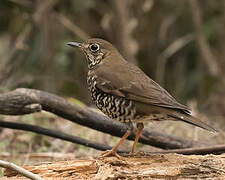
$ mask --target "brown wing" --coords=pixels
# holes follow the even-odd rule
[[[124,61],[121,61],[117,63],[109,63],[108,64],[106,60],[104,64],[103,62],[97,69],[96,68],[94,73],[97,77],[97,87],[103,91],[112,94],[119,96],[128,98],[132,100],[161,107],[164,107],[181,110],[186,113],[190,113],[190,109],[187,107],[179,103],[164,89],[145,74],[137,67]]]

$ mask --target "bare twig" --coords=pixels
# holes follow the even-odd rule
[[[190,6],[190,9],[192,17],[195,30],[197,43],[200,51],[200,55],[201,55],[203,60],[204,60],[206,65],[207,65],[209,73],[214,77],[218,77],[218,74],[219,76],[221,70],[220,69],[218,65],[216,57],[214,56],[212,52],[205,36],[204,35],[203,31],[201,30],[202,26],[201,11],[198,2],[198,0],[187,0]]]
[[[27,114],[35,112],[32,108],[28,108],[29,105],[38,104],[42,107],[42,109],[53,113],[59,116],[84,126],[106,133],[110,134],[114,136],[122,137],[125,133],[127,129],[127,126],[117,121],[114,121],[109,118],[94,111],[87,107],[81,107],[77,105],[69,103],[64,99],[55,95],[45,92],[37,90],[21,88],[10,92],[6,93],[0,95],[0,114],[13,115],[20,115]],[[160,133],[156,131],[150,131],[144,130],[140,142],[164,149],[172,149],[194,147],[203,145],[199,142],[190,141],[180,138],[168,135],[164,133]],[[128,138],[132,141],[134,138],[134,134]]]
[[[168,46],[162,53],[161,55],[160,53],[160,57],[163,59],[167,59],[174,55],[176,53],[185,46],[192,41],[193,41],[194,37],[193,39],[193,34],[188,34],[182,37],[177,39]]]
[[[23,168],[16,165],[12,163],[1,160],[0,161],[0,166],[5,168],[10,169],[17,172],[17,173],[21,174],[26,177],[33,180],[45,180],[43,179],[39,176],[30,172]]]
[[[86,32],[76,25],[70,20],[65,16],[61,14],[55,13],[56,18],[58,19],[61,24],[62,24],[69,30],[78,36],[83,40],[85,40],[91,37],[86,33]]]
[[[156,72],[157,82],[158,82],[163,85],[165,83],[163,82],[165,70],[167,60],[176,53],[183,48],[192,41],[193,41],[193,35],[191,34],[189,34],[177,39],[168,46],[160,55],[157,62],[157,68]]]

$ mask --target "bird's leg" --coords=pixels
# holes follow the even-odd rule
[[[132,123],[127,124],[129,125],[129,127],[126,132],[122,137],[120,140],[112,150],[106,151],[101,154],[101,157],[105,157],[110,156],[112,155],[118,157],[116,158],[121,158],[120,155],[118,155],[116,151],[117,151],[118,147],[123,143],[132,132],[133,127]]]
[[[116,153],[118,152],[116,152],[121,143],[125,141],[123,140],[126,140],[129,135],[130,135],[132,131],[128,129],[121,139],[120,140],[112,150],[106,151],[101,154],[102,157],[112,156],[111,155],[118,157],[119,158],[121,157]]]
[[[137,130],[135,140],[132,147],[131,154],[132,156],[134,153],[134,151],[137,143],[139,139],[144,127],[143,123],[137,123]]]

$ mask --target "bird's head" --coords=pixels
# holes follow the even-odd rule
[[[88,64],[88,68],[91,69],[102,62],[106,58],[114,53],[117,53],[117,51],[112,44],[106,41],[101,39],[93,38],[94,39],[89,39],[86,41],[82,43],[72,42],[68,42],[67,45],[81,49],[82,51],[86,56],[86,57]]]

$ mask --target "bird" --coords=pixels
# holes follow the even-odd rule
[[[97,38],[91,38],[81,43],[75,42],[68,42],[67,45],[80,49],[85,54],[88,68],[87,81],[88,87],[93,101],[100,110],[109,117],[120,122],[127,124],[127,130],[120,140],[112,150],[103,153],[103,156],[108,156],[113,155],[120,157],[116,152],[121,143],[129,136],[131,135],[134,130],[133,124],[136,123],[136,134],[130,154],[134,154],[135,147],[139,139],[144,128],[144,122],[171,120],[176,120],[185,122],[215,133],[216,129],[199,119],[191,115],[191,109],[180,103],[162,87],[143,72],[140,68],[125,60],[118,50],[109,42],[105,40]]]

